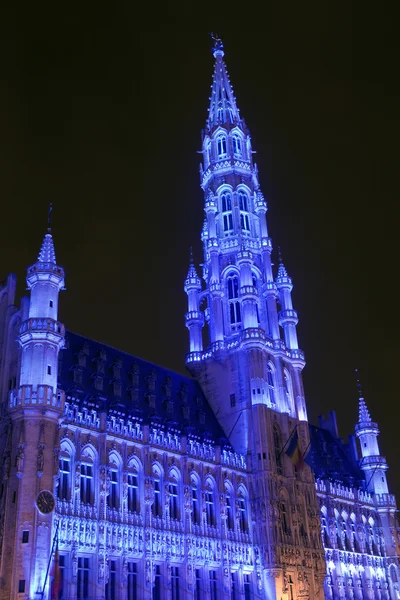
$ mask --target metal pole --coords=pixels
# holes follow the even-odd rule
[[[52,547],[49,559],[45,577],[43,588],[41,595],[42,600],[43,600],[44,595],[47,581],[51,563],[52,557],[54,551],[54,547],[58,537],[58,532],[59,520],[57,520],[56,529],[55,534],[53,540]]]

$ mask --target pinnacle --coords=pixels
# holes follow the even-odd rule
[[[370,423],[372,422],[369,411],[366,405],[364,398],[361,397],[359,400],[359,424]]]
[[[52,234],[48,232],[45,236],[42,245],[38,258],[38,263],[51,263],[56,264],[56,259],[54,246]]]

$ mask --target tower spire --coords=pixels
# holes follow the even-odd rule
[[[215,59],[215,63],[214,70],[207,124],[207,129],[211,129],[220,125],[238,125],[241,121],[239,111],[230,81],[226,66],[223,60],[224,55],[223,44],[222,40],[216,35],[212,33],[213,45],[212,51]]]
[[[372,423],[372,420],[363,395],[362,390],[358,369],[355,369],[356,378],[358,394],[359,398],[359,418],[358,422],[361,426],[361,424],[365,424]]]

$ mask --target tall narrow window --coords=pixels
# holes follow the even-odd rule
[[[195,481],[192,480],[191,486],[192,496],[192,520],[194,524],[200,524],[200,515],[199,500],[199,496],[198,487]]]
[[[241,310],[239,296],[239,284],[238,277],[234,274],[230,273],[227,277],[228,296],[229,312],[230,321],[233,331],[240,329],[241,317]]]
[[[240,156],[241,154],[241,139],[239,135],[238,134],[234,134],[232,137],[232,142],[234,154],[237,156]]]
[[[115,470],[110,470],[110,491],[107,500],[108,506],[111,508],[118,508],[118,472]]]
[[[249,574],[244,574],[244,581],[243,579],[244,587],[244,599],[247,600],[252,600],[253,593],[252,586],[251,575]]]
[[[277,470],[277,474],[282,475],[282,452],[280,436],[278,429],[275,425],[273,431],[273,438],[274,444],[275,458]]]
[[[203,600],[202,585],[201,570],[199,569],[195,569],[195,600]]]
[[[215,526],[214,499],[214,497],[213,490],[206,490],[205,495],[206,512],[207,520],[208,525],[213,526]]]
[[[267,371],[267,378],[269,391],[269,395],[271,404],[275,405],[276,403],[275,391],[274,378],[272,367],[268,364]]]
[[[239,497],[238,501],[240,517],[239,522],[240,527],[240,531],[243,533],[247,533],[248,531],[248,524],[246,508],[246,502],[244,497]]]
[[[106,600],[116,600],[116,589],[117,573],[116,560],[109,560],[109,578],[106,584],[105,594],[106,596]]]
[[[128,474],[127,478],[128,494],[128,510],[131,512],[139,512],[140,508],[138,498],[138,478],[137,474]]]
[[[161,484],[160,480],[157,476],[154,480],[154,502],[152,506],[152,511],[154,516],[161,516]]]
[[[137,600],[137,564],[133,562],[128,562],[127,567],[127,600]]]
[[[152,594],[152,600],[161,600],[161,570],[160,565],[156,565],[155,568],[155,573],[154,584]]]
[[[179,568],[180,567],[175,566],[171,567],[171,600],[179,600]]]
[[[69,458],[61,457],[59,463],[59,476],[58,497],[62,500],[70,500],[70,462]]]
[[[227,151],[226,153],[227,148],[226,141],[226,137],[222,135],[220,135],[217,139],[217,148],[218,158],[222,158],[226,157]]]
[[[238,592],[237,573],[238,572],[231,572],[231,600],[238,600],[239,595]]]
[[[238,193],[239,202],[240,216],[240,223],[242,231],[246,233],[250,233],[250,225],[249,206],[249,202],[247,194],[242,189]]]
[[[233,228],[232,199],[230,191],[224,191],[221,195],[221,209],[223,224],[223,228],[224,232],[232,232]]]
[[[86,463],[82,463],[81,466],[80,489],[80,499],[82,503],[87,504],[93,504],[93,469],[92,465]]]
[[[234,521],[233,514],[232,499],[231,494],[227,488],[226,490],[226,500],[227,522],[227,526],[228,530],[233,530],[234,528]]]
[[[215,570],[211,570],[209,571],[210,591],[210,600],[217,600],[217,577],[216,572]]]
[[[179,514],[178,491],[178,486],[177,482],[174,482],[169,484],[170,503],[170,517],[174,519],[178,519],[179,518]]]
[[[90,565],[89,562],[89,558],[83,557],[78,557],[77,580],[77,600],[88,600],[89,594],[89,569]]]
[[[64,555],[59,555],[59,565],[60,583],[59,598],[64,598],[66,595],[66,576],[65,578],[66,569],[65,571],[66,565],[66,556]]]

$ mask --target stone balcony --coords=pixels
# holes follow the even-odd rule
[[[39,406],[52,408],[64,412],[65,393],[61,390],[57,390],[54,394],[52,386],[44,385],[33,386],[31,385],[22,385],[19,389],[11,390],[9,396],[9,406],[10,410],[18,408]]]
[[[54,341],[58,341],[65,336],[65,327],[62,323],[50,318],[39,319],[41,318],[30,318],[23,322],[20,328],[20,339],[22,343],[28,341],[33,337],[39,337],[54,338]]]

